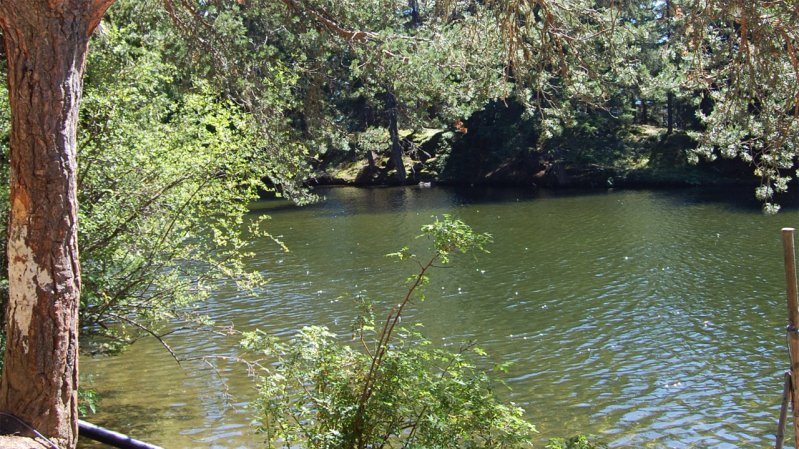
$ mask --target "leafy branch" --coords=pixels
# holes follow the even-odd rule
[[[373,353],[369,371],[366,377],[353,424],[353,435],[357,440],[356,448],[366,448],[363,438],[363,421],[367,403],[373,392],[374,385],[378,380],[378,375],[388,349],[394,331],[406,307],[414,297],[415,292],[429,281],[427,274],[437,261],[448,262],[451,252],[465,252],[472,249],[485,251],[484,247],[490,240],[490,234],[474,234],[469,227],[459,220],[453,220],[449,215],[444,215],[444,219],[440,221],[436,218],[435,222],[422,228],[423,235],[432,239],[435,251],[432,257],[424,264],[419,264],[421,268],[419,273],[412,278],[412,282],[401,303],[390,311],[378,339],[377,345]],[[406,247],[401,252],[389,254],[402,260],[413,256],[409,255]]]
[[[259,331],[245,333],[242,344],[247,350],[262,352],[263,376],[259,379],[258,417],[270,447],[343,448],[347,449],[449,447],[519,448],[529,446],[534,427],[523,419],[523,410],[513,405],[502,405],[494,396],[488,376],[469,361],[469,355],[486,355],[471,343],[464,345],[456,352],[436,348],[419,333],[402,325],[401,318],[413,303],[424,299],[422,291],[431,270],[449,262],[453,255],[474,250],[481,252],[490,240],[490,235],[475,233],[460,220],[445,216],[422,228],[423,235],[431,240],[434,253],[421,261],[406,248],[389,256],[417,263],[420,269],[409,281],[400,303],[391,309],[379,330],[375,328],[369,304],[363,309],[366,315],[358,319],[354,344],[339,341],[327,328],[315,326],[305,327],[288,343]],[[373,332],[374,344],[368,345],[365,335]]]

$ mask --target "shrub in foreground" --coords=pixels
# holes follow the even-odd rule
[[[436,348],[414,328],[400,325],[402,314],[416,301],[423,300],[422,287],[428,282],[428,272],[437,266],[447,264],[453,254],[483,249],[491,236],[475,233],[461,221],[445,216],[422,228],[423,234],[431,239],[434,251],[429,260],[420,261],[406,249],[392,255],[402,260],[413,260],[419,264],[420,271],[409,279],[409,287],[400,303],[390,311],[380,326],[375,326],[371,305],[363,303],[363,314],[357,321],[353,341],[343,340],[324,327],[312,326],[304,328],[294,337],[286,342],[258,331],[246,334],[243,343],[245,348],[264,353],[271,363],[262,365],[257,406],[260,429],[267,437],[268,447],[347,448],[528,448],[535,428],[523,419],[523,410],[512,404],[502,404],[494,395],[492,382],[484,371],[476,367],[472,359],[486,354],[472,344],[464,344],[457,352]]]

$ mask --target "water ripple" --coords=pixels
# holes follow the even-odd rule
[[[497,389],[502,396],[523,406],[541,432],[541,439],[582,433],[597,433],[614,447],[677,448],[721,448],[771,446],[782,388],[782,370],[787,367],[779,228],[799,216],[794,210],[775,217],[764,217],[755,210],[731,207],[726,200],[701,200],[703,192],[659,193],[642,191],[581,195],[519,195],[513,191],[475,195],[460,191],[387,189],[358,191],[339,189],[327,192],[328,202],[309,209],[275,210],[270,231],[282,236],[292,251],[286,254],[267,242],[255,242],[259,257],[251,265],[273,281],[255,294],[243,294],[230,287],[208,302],[206,312],[219,322],[247,330],[258,327],[280,336],[292,335],[301,325],[324,324],[345,335],[353,318],[353,299],[357,294],[373,299],[379,309],[387,309],[401,298],[404,279],[415,267],[386,261],[384,255],[408,243],[416,254],[425,254],[425,240],[413,238],[433,214],[455,213],[478,230],[495,234],[490,254],[459,259],[455,268],[435,272],[427,290],[428,300],[415,306],[406,322],[423,321],[426,335],[443,346],[474,340],[491,354],[485,364],[513,362],[505,379],[511,390]],[[200,360],[207,355],[237,356],[235,339],[183,333],[176,335],[172,346],[197,358],[183,375],[153,342],[134,345],[123,357],[83,361],[84,380],[99,389],[107,408],[97,421],[113,423],[113,414],[123,414],[127,423],[113,427],[146,433],[148,440],[174,448],[206,447],[225,448],[258,446],[260,438],[251,434],[245,400],[253,394],[252,383],[240,367],[219,361],[211,372]],[[180,428],[177,440],[163,435]],[[226,389],[235,399],[212,393]],[[142,385],[142,377],[160,380]]]

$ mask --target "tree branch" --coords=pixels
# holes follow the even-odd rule
[[[380,40],[377,34],[369,31],[351,30],[346,28],[323,11],[320,11],[306,5],[302,5],[296,0],[282,0],[287,7],[297,15],[303,15],[307,14],[312,17],[317,27],[328,31],[348,41],[362,43],[370,41],[378,41]]]

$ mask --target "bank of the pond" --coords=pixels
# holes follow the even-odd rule
[[[357,186],[433,184],[455,186],[505,186],[529,188],[663,188],[717,185],[754,185],[758,180],[754,178],[752,168],[739,160],[700,161],[696,164],[689,163],[689,153],[697,144],[687,134],[678,132],[668,134],[666,129],[641,125],[631,125],[595,134],[571,134],[548,140],[545,148],[538,148],[536,132],[523,129],[516,122],[480,123],[473,128],[427,129],[401,132],[406,180],[400,182],[387,153],[374,151],[331,152],[319,164],[315,173],[307,182],[313,185],[342,185]]]

